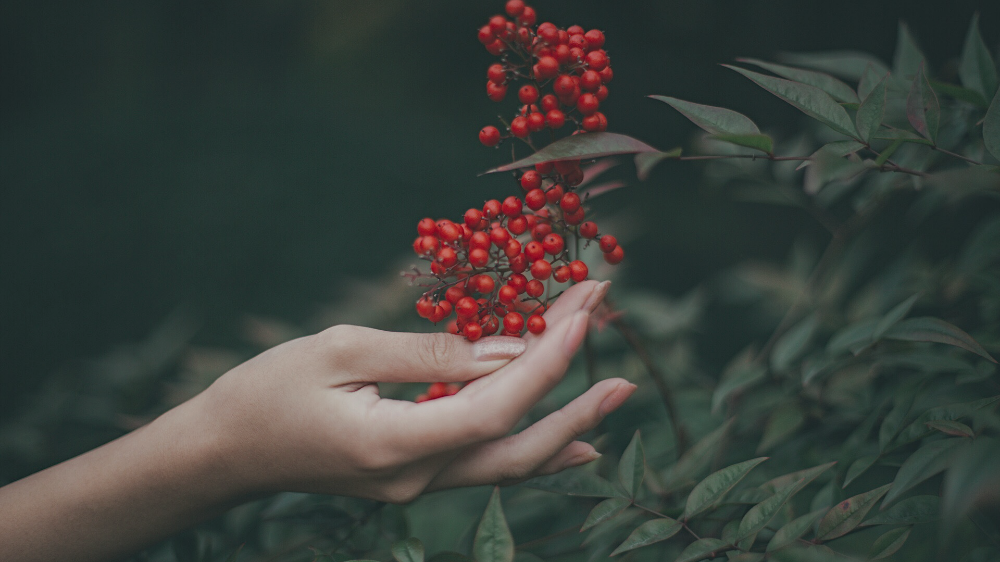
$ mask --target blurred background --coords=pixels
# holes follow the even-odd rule
[[[453,217],[489,198],[520,192],[509,176],[476,176],[507,157],[478,144],[478,129],[513,111],[514,100],[497,106],[484,96],[485,70],[493,59],[476,40],[475,31],[504,3],[458,1],[300,2],[82,2],[9,0],[0,5],[2,106],[0,125],[0,423],[32,406],[24,398],[56,373],[129,342],[143,340],[166,323],[206,346],[239,342],[245,314],[299,323],[364,280],[398,271],[422,216]],[[778,52],[858,48],[890,60],[900,17],[908,22],[934,67],[946,69],[959,52],[971,15],[979,9],[986,42],[996,46],[1000,32],[1000,3],[968,0],[816,3],[793,0],[672,2],[654,1],[538,0],[539,21],[604,29],[616,74],[604,107],[612,131],[630,134],[664,150],[688,143],[695,129],[681,115],[644,96],[658,93],[742,111],[779,137],[805,117],[719,64],[744,55],[771,59]],[[800,210],[733,201],[696,185],[697,167],[675,163],[661,166],[642,184],[628,161],[614,172],[630,186],[603,197],[601,216],[617,217],[628,252],[623,284],[676,296],[745,256],[784,260],[793,234],[817,226]],[[375,291],[355,293],[359,307],[374,305],[396,286],[380,283]]]

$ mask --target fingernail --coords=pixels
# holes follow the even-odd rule
[[[636,390],[637,386],[631,383],[623,383],[618,386],[609,396],[604,399],[599,407],[598,413],[603,418],[621,406]]]
[[[587,324],[589,320],[589,313],[582,311],[578,311],[569,320],[570,324],[565,335],[563,344],[566,355],[570,356],[574,355],[584,336],[587,328]]]
[[[611,285],[611,281],[603,281],[596,286],[584,304],[582,310],[583,310],[589,313],[594,311],[603,300],[607,293]]]
[[[603,455],[595,450],[592,450],[576,456],[566,462],[566,468],[576,467],[596,460]]]
[[[520,338],[508,336],[493,336],[482,338],[473,344],[473,351],[475,359],[480,361],[510,360],[522,354],[526,348],[526,343]]]

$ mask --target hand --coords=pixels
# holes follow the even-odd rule
[[[247,495],[286,490],[350,495],[397,503],[408,502],[426,490],[523,480],[589,462],[600,456],[589,444],[574,440],[590,430],[633,393],[635,386],[621,379],[602,380],[577,399],[516,435],[506,436],[523,416],[561,380],[587,329],[588,317],[604,297],[609,284],[590,281],[573,286],[562,295],[545,316],[549,328],[539,336],[485,338],[474,343],[454,335],[393,333],[342,325],[280,345],[228,372],[195,400],[213,421],[234,483]],[[380,398],[377,382],[468,382],[459,394],[419,404]]]

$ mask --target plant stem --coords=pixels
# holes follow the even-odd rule
[[[814,159],[810,156],[782,156],[747,154],[740,154],[736,155],[708,155],[682,156],[675,159],[685,161],[715,160],[736,159],[764,160],[777,161],[813,161]],[[927,177],[930,175],[925,172],[904,167],[891,163],[885,163],[878,170],[885,171],[901,173],[922,177]]]

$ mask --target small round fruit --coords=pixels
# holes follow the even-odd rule
[[[511,312],[504,316],[503,322],[504,330],[513,333],[520,333],[524,326],[524,319],[522,315],[516,312]]]
[[[618,245],[617,239],[612,235],[608,235],[606,234],[601,237],[599,242],[599,246],[602,252],[607,253],[612,252]]]
[[[480,131],[479,136],[480,142],[487,147],[494,147],[499,143],[501,139],[499,130],[493,126],[486,126]]]
[[[534,314],[529,317],[527,321],[527,328],[530,333],[535,334],[539,334],[543,332],[546,328],[546,324],[544,318],[540,315]]]

